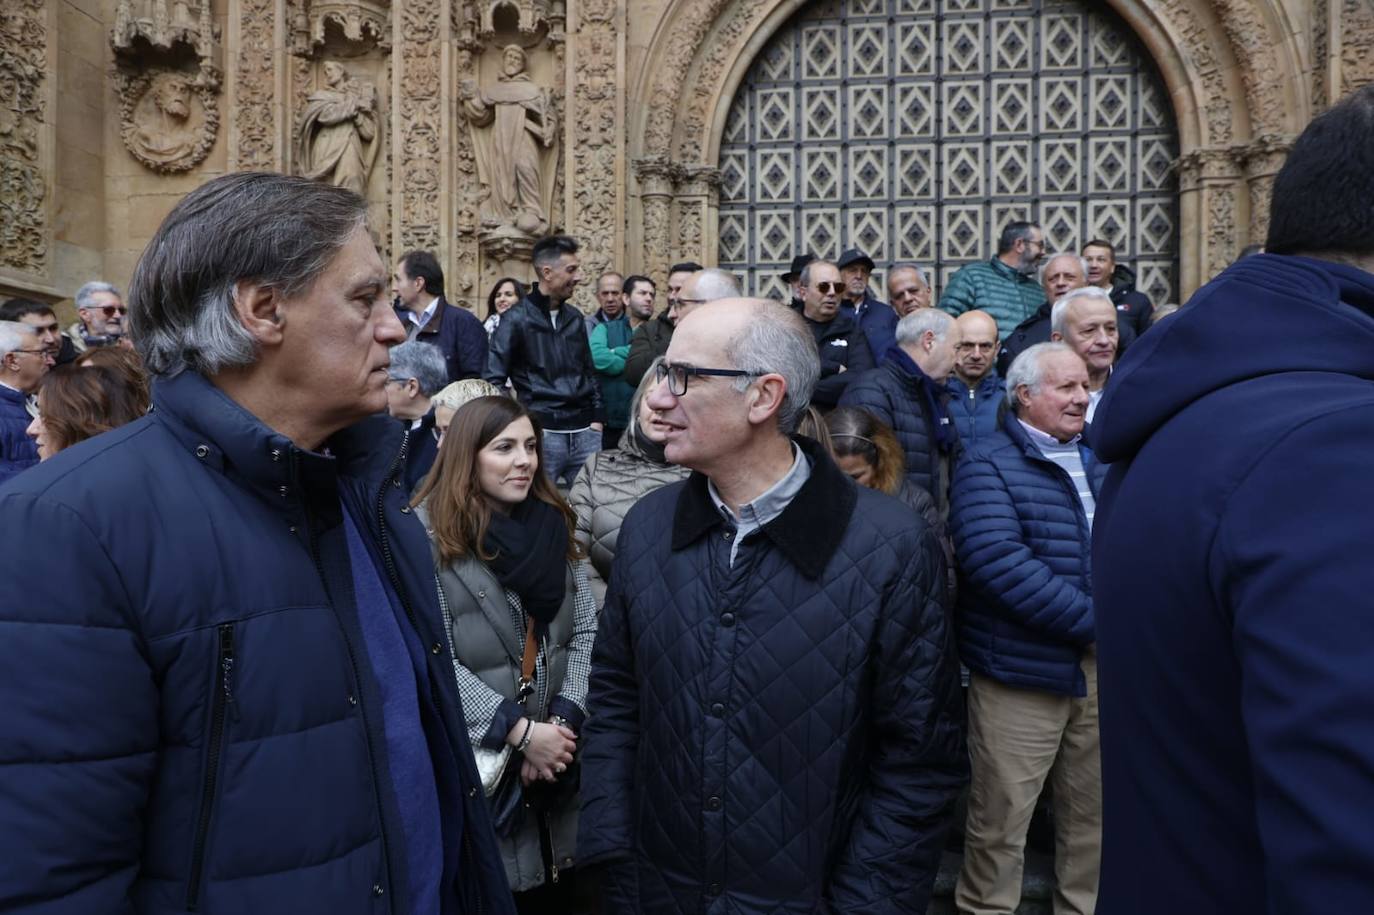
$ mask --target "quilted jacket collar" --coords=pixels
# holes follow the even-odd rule
[[[837,467],[816,441],[797,435],[793,440],[812,463],[811,475],[793,500],[779,516],[760,529],[807,579],[818,580],[841,543],[857,501],[856,484]],[[674,514],[672,547],[675,551],[684,549],[723,522],[711,499],[705,474],[693,472],[679,494]]]

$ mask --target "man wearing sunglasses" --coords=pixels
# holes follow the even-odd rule
[[[118,344],[125,340],[125,320],[127,309],[117,288],[110,283],[99,281],[85,283],[78,291],[75,300],[80,320],[68,329],[68,336],[79,353],[91,347]]]
[[[967,773],[958,675],[941,600],[945,579],[940,551],[922,516],[874,490],[856,486],[813,440],[793,437],[821,369],[809,330],[792,309],[768,300],[735,298],[702,305],[680,323],[646,401],[666,430],[665,457],[695,473],[645,496],[624,519],[593,657],[583,761],[579,854],[584,864],[602,866],[605,912],[636,913],[719,911],[751,915],[781,912],[925,912],[953,807]]]
[[[821,361],[821,377],[812,396],[812,401],[822,407],[834,407],[849,384],[860,373],[873,368],[875,363],[868,340],[851,310],[841,310],[841,301],[845,288],[839,268],[831,261],[817,260],[808,264],[800,271],[799,284],[802,294],[802,315],[815,340]]]

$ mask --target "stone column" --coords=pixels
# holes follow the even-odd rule
[[[650,156],[634,160],[634,171],[639,183],[642,214],[643,250],[641,254],[644,273],[653,279],[660,290],[666,288],[667,272],[671,262],[670,236],[671,208],[678,169],[663,156]]]
[[[1243,243],[1239,239],[1243,208],[1248,210],[1248,201],[1240,198],[1244,185],[1232,149],[1211,147],[1196,150],[1179,158],[1176,163],[1180,181],[1181,241],[1183,252],[1180,287],[1184,291],[1197,289],[1231,263]],[[1190,253],[1189,239],[1197,239],[1202,243]]]
[[[6,75],[0,86],[0,213],[0,288],[6,293],[24,293],[50,299],[57,298],[53,274],[52,176],[54,172],[54,118],[56,7],[41,0],[7,0],[0,14],[0,59]]]
[[[230,171],[260,169],[280,171],[284,168],[282,101],[285,85],[280,63],[285,45],[283,0],[238,0],[230,5],[229,21],[230,25],[227,60],[237,62],[228,83],[226,110],[232,113],[229,129],[229,167]]]
[[[1277,135],[1265,135],[1236,150],[1237,163],[1243,170],[1249,193],[1250,210],[1249,231],[1249,243],[1263,243],[1267,235],[1274,178],[1286,160],[1293,138]]]
[[[711,166],[696,165],[683,167],[683,178],[678,190],[678,223],[677,244],[674,255],[676,260],[694,260],[704,264],[715,264],[718,259],[718,201],[721,178],[719,169]]]

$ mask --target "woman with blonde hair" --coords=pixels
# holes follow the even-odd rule
[[[575,849],[579,801],[574,763],[578,736],[585,718],[587,682],[597,619],[571,512],[544,471],[540,427],[522,404],[504,396],[481,396],[465,404],[454,413],[433,468],[415,498],[433,546],[455,669],[471,742],[491,805],[507,875],[520,912],[565,911],[576,908]]]

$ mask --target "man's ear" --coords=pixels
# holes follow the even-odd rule
[[[283,335],[283,316],[280,309],[281,299],[278,290],[272,287],[239,280],[233,288],[234,309],[241,324],[260,346],[272,346],[280,343]]]
[[[1057,331],[1052,331],[1050,339],[1051,339],[1051,342],[1062,342],[1064,338],[1062,334]]]
[[[414,378],[405,380],[404,387],[405,392],[408,397],[413,399],[419,397],[421,393],[418,384],[418,380]]]
[[[1030,387],[1026,385],[1021,385],[1017,387],[1015,392],[1018,403],[1023,407],[1029,406],[1031,397]]]
[[[748,420],[752,424],[761,424],[778,413],[781,408],[786,391],[786,381],[780,374],[769,373],[756,380],[749,390],[750,403]]]

